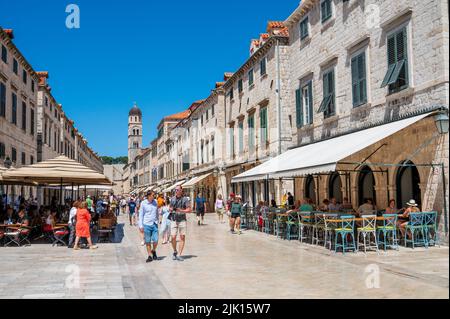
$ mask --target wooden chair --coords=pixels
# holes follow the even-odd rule
[[[110,235],[113,233],[113,219],[104,219],[100,218],[98,222],[99,222],[98,228],[97,233],[98,231],[98,243],[102,242],[102,241],[111,243]]]

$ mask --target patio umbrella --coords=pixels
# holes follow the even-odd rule
[[[26,181],[19,179],[10,179],[6,180],[3,178],[3,174],[8,171],[9,171],[6,167],[0,166],[0,185],[15,185],[32,186],[36,186],[39,184],[33,181]]]
[[[59,156],[59,157],[16,169],[12,169],[7,171],[2,174],[3,180],[7,182],[13,180],[13,181],[34,182],[41,184],[56,184],[93,185],[112,185],[112,183],[106,176],[87,167],[75,161],[64,156]]]

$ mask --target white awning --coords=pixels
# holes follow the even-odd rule
[[[208,173],[203,175],[202,175],[192,178],[190,181],[186,182],[183,186],[183,188],[191,188],[204,179],[211,175],[213,173]]]
[[[164,193],[168,193],[170,192],[178,186],[182,185],[186,182],[184,180],[182,181],[180,181],[167,188],[162,191]]]
[[[378,142],[432,114],[433,112],[382,125],[337,137],[326,140],[290,150],[258,166],[232,178],[232,183],[245,182],[270,178],[294,177],[335,171],[337,163],[344,159]]]

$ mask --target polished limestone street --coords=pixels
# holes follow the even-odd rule
[[[449,298],[449,247],[415,248],[400,248],[399,252],[395,251],[381,252],[378,256],[375,252],[335,254],[322,247],[279,239],[273,236],[249,230],[240,235],[228,233],[226,224],[219,224],[215,215],[206,215],[206,225],[198,226],[193,215],[188,217],[187,243],[183,261],[172,261],[172,248],[167,244],[158,246],[159,260],[146,264],[145,247],[141,246],[137,228],[128,224],[125,216],[119,216],[119,226],[115,235],[114,243],[101,243],[98,250],[82,250],[76,251],[62,247],[53,247],[49,244],[37,243],[27,247],[0,247],[0,257],[2,268],[0,279],[0,298],[182,298],[195,299],[226,298],[435,298]]]

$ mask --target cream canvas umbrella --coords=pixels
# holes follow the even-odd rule
[[[12,169],[4,172],[2,176],[4,181],[14,180],[18,180],[26,182],[36,182],[40,184],[55,184],[94,185],[112,185],[112,183],[106,176],[87,167],[75,161],[64,156],[59,157],[16,169]]]
[[[32,186],[36,186],[39,184],[33,181],[25,181],[18,179],[10,179],[6,180],[3,178],[3,174],[8,171],[9,171],[6,167],[0,166],[0,185],[17,185]]]

